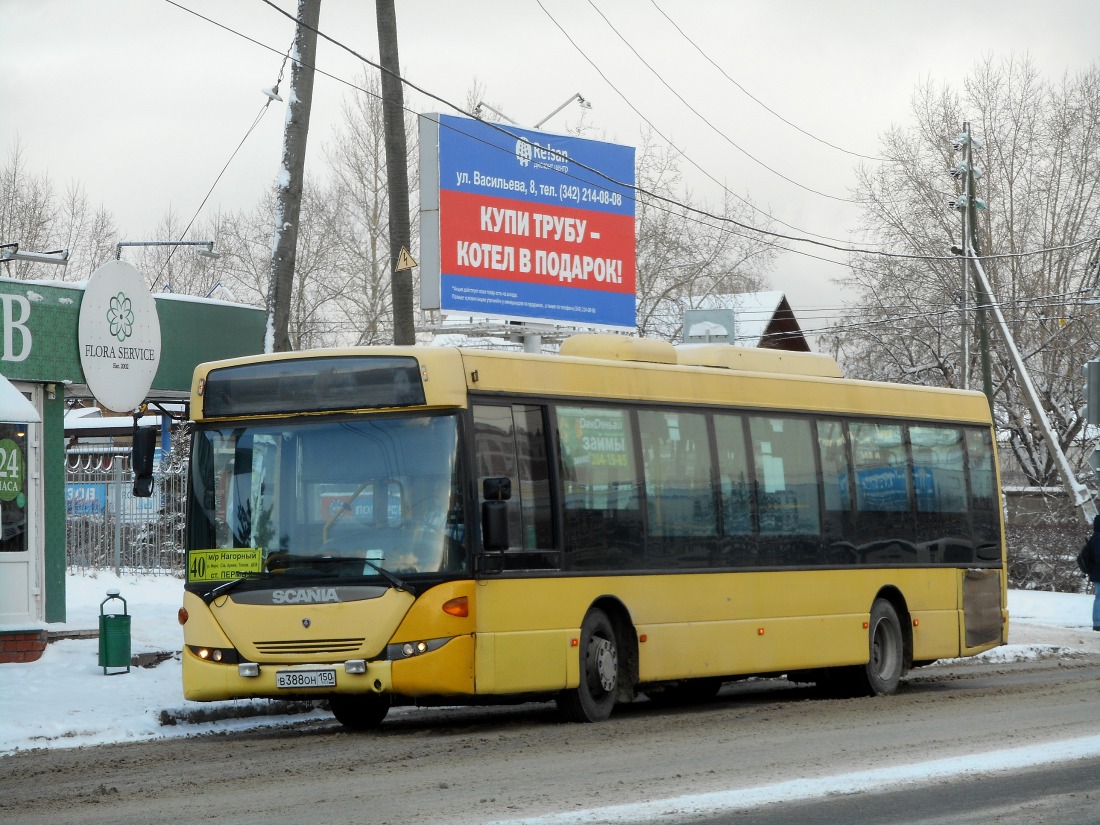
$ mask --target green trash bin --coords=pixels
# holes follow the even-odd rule
[[[107,590],[107,597],[101,604],[99,624],[99,664],[103,669],[105,675],[113,675],[130,672],[131,656],[130,616],[127,612],[126,600],[121,597],[117,589]],[[105,605],[112,600],[122,601],[122,613],[105,613]],[[108,674],[108,668],[126,668],[118,671]]]

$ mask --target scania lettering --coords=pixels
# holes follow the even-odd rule
[[[272,604],[278,604],[327,603],[340,602],[335,588],[313,588],[309,589],[272,590]]]

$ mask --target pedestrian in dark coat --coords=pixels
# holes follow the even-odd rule
[[[1088,540],[1083,550],[1085,572],[1090,581],[1094,583],[1093,626],[1094,631],[1100,631],[1100,586],[1096,583],[1100,583],[1100,514],[1094,518],[1093,528],[1094,532]]]

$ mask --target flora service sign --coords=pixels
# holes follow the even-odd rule
[[[104,264],[93,273],[85,290],[80,307],[78,326],[78,342],[81,366],[89,387],[97,401],[111,411],[128,412],[139,407],[145,399],[157,372],[161,354],[161,330],[155,302],[138,270],[124,262],[115,260]]]
[[[421,298],[422,308],[490,317],[620,328],[635,327],[634,148],[436,114],[421,116]]]

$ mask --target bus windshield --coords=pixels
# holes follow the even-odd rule
[[[290,574],[340,577],[456,572],[467,569],[459,471],[458,428],[454,415],[372,416],[320,422],[267,423],[233,427],[197,428],[193,436],[189,542],[192,551],[250,548],[254,574]]]

